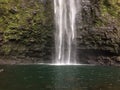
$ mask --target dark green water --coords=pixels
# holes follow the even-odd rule
[[[0,73],[0,90],[120,90],[120,68],[118,67],[110,67],[92,66],[58,66],[40,65],[16,65],[14,66],[0,66],[0,68],[3,68],[4,70],[4,71]]]

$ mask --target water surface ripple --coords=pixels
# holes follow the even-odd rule
[[[7,65],[3,66],[0,66],[0,68],[4,69],[4,71],[2,72],[0,72],[0,90],[120,90],[120,68],[118,67],[112,67],[94,66],[85,66],[77,65],[71,66],[73,65],[65,66],[46,65],[17,65],[9,66],[11,65]]]

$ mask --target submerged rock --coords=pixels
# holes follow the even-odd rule
[[[0,73],[4,71],[4,69],[0,69]]]

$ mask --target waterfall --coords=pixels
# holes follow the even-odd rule
[[[71,64],[76,63],[76,18],[77,14],[80,9],[80,0],[54,0],[54,6],[55,22],[56,26],[55,39],[55,63],[60,64]]]

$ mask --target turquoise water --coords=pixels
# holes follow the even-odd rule
[[[2,68],[5,70],[2,72],[0,72],[0,90],[120,90],[120,68],[118,67],[112,67],[94,66],[59,66],[41,65],[17,65],[9,66],[11,65],[7,65],[3,66],[0,66],[0,68]]]

